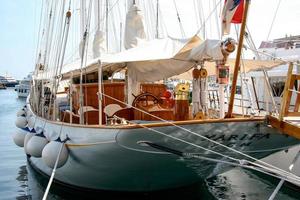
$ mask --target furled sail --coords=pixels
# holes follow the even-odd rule
[[[133,4],[129,10],[126,16],[126,25],[125,30],[124,45],[126,49],[129,49],[138,46],[141,42],[145,41],[146,37],[144,21],[141,11],[136,4]]]
[[[106,43],[105,37],[105,33],[103,31],[99,30],[97,30],[94,36],[93,45],[93,58],[101,57],[100,56],[100,52],[106,52],[105,41]]]

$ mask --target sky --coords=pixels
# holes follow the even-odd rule
[[[40,11],[41,0],[0,0],[0,15],[0,75],[8,74],[18,79],[21,79],[34,69],[35,53],[36,49],[37,35]],[[280,0],[251,0],[250,10],[248,20],[248,27],[257,46],[262,40],[266,40],[277,5]],[[282,0],[269,38],[269,40],[287,35],[300,35],[300,26],[299,22],[300,16],[300,0]],[[195,32],[195,15],[191,14],[191,9],[194,11],[192,0],[176,0],[178,9],[180,14],[188,17],[182,17],[182,23],[184,28],[187,32],[188,37]],[[174,7],[170,5],[171,0],[161,0],[161,11],[166,19],[169,17],[174,17]],[[178,24],[169,24],[169,33],[178,32]]]

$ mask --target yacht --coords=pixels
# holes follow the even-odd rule
[[[197,34],[188,38],[175,39],[167,35],[163,38],[147,39],[146,23],[143,16],[154,16],[150,9],[144,9],[142,2],[131,2],[121,22],[125,25],[124,36],[120,39],[124,45],[119,52],[113,52],[112,46],[116,40],[109,33],[117,32],[110,29],[107,20],[105,28],[100,26],[103,1],[95,1],[95,10],[90,3],[88,17],[83,14],[86,10],[86,3],[80,5],[81,12],[72,13],[67,7],[56,13],[57,17],[65,17],[64,26],[58,25],[54,32],[63,33],[55,35],[55,40],[60,41],[58,48],[51,48],[52,52],[45,51],[43,44],[38,52],[46,52],[48,59],[41,59],[44,55],[38,55],[33,78],[33,86],[25,106],[18,112],[15,124],[18,128],[13,137],[15,143],[24,149],[29,164],[40,173],[51,178],[48,185],[50,187],[53,179],[62,185],[85,190],[101,190],[135,192],[144,192],[164,190],[186,186],[211,177],[237,166],[264,172],[300,184],[300,179],[291,173],[279,169],[260,160],[276,152],[287,149],[300,143],[296,138],[286,136],[280,128],[275,128],[268,122],[272,115],[240,115],[233,110],[237,81],[245,28],[246,17],[243,22],[237,48],[236,59],[228,58],[234,52],[237,44],[231,37],[223,40],[215,39],[203,39]],[[76,23],[82,27],[82,40],[78,41],[80,58],[69,61],[64,60],[66,52],[74,52],[67,44],[68,30],[76,27],[69,21],[73,14],[75,19],[83,19]],[[222,85],[219,107],[209,107],[208,103],[207,78],[216,73],[216,84]],[[231,93],[227,113],[224,108],[224,89],[229,83],[230,64],[235,62]],[[176,84],[171,93],[162,81],[191,72],[192,78]],[[95,36],[88,47],[90,19],[94,15],[94,26],[90,29],[95,31]],[[248,63],[250,69],[261,68],[261,62],[243,59],[243,63]],[[124,79],[114,80],[114,74],[125,70]],[[270,68],[278,63],[272,60],[262,63]],[[245,7],[245,17],[249,4],[249,0],[239,4]],[[51,16],[52,9],[50,13],[44,12],[45,17]],[[191,99],[189,94],[191,86],[193,95]],[[102,43],[106,40],[106,52]],[[101,31],[106,30],[106,38]],[[56,60],[55,64],[47,61]],[[144,8],[154,7],[150,4]],[[88,18],[87,24],[83,23]]]
[[[20,81],[20,84],[15,86],[15,91],[17,92],[18,96],[18,97],[25,98],[29,95],[30,91],[31,82],[32,78],[32,74],[28,74],[25,78],[22,78],[24,79]]]
[[[18,84],[18,81],[12,77],[11,76],[7,76],[7,75],[5,76],[0,76],[0,84],[2,84],[7,87],[16,87],[14,86]]]

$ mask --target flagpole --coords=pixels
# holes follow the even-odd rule
[[[250,0],[244,0],[245,4],[242,22],[240,33],[239,43],[238,45],[237,54],[235,62],[235,65],[233,77],[231,89],[230,99],[228,109],[227,116],[226,114],[225,118],[231,118],[232,116],[233,107],[235,94],[236,93],[236,89],[238,74],[240,66],[241,53],[242,49],[245,31],[246,23],[247,19],[248,9],[250,2]]]

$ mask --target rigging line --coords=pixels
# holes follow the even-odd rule
[[[211,139],[201,135],[188,129],[176,124],[172,122],[159,117],[147,112],[143,110],[128,104],[128,103],[123,102],[109,95],[102,93],[101,94],[107,97],[125,105],[133,108],[141,112],[157,119],[173,126],[190,133],[208,141],[215,144],[225,148],[243,156],[251,159],[257,162],[262,164],[276,169],[283,172],[287,172],[286,171],[279,168],[263,161],[255,158],[251,156],[237,150],[220,143]]]
[[[66,14],[67,15],[66,17],[66,21],[65,30],[63,36],[63,40],[62,49],[62,53],[59,65],[58,68],[59,66],[59,73],[58,71],[57,76],[60,76],[61,74],[62,69],[63,65],[64,58],[66,50],[67,40],[68,42],[69,30],[70,27],[71,13],[69,9]],[[56,92],[59,85],[59,81],[60,81],[58,78],[56,85],[56,90],[55,90]]]
[[[106,52],[109,52],[109,48],[107,47],[109,47],[108,38],[109,34],[108,33],[108,22],[109,24],[108,17],[109,12],[108,14],[109,10],[108,12],[109,4],[109,0],[106,0],[106,13],[105,11],[106,17],[105,18],[106,24],[105,29],[106,27]]]
[[[54,9],[53,14],[52,12],[53,17],[52,21],[50,25],[50,31],[49,42],[50,40],[47,51],[49,53],[47,57],[47,59],[45,63],[47,64],[47,67],[49,67],[52,63],[53,62],[52,57],[53,57],[52,55],[54,51],[51,51],[53,44],[52,46],[53,42],[53,37],[55,36],[54,31],[55,33],[55,24],[57,16],[56,14],[58,9],[56,8],[60,5],[57,3],[55,3]],[[61,7],[60,8],[61,10]]]
[[[141,127],[147,129],[151,131],[173,139],[184,143],[201,149],[205,151],[208,151],[214,154],[218,155],[222,157],[224,157],[237,162],[240,162],[240,159],[237,159],[230,156],[226,155],[223,154],[210,149],[208,149],[199,145],[187,141],[176,137],[171,135],[169,135],[161,131],[156,130],[150,127],[148,127],[142,124],[135,123],[131,121],[125,119],[128,123],[140,126]],[[119,119],[123,119],[117,116],[113,116]],[[103,92],[102,94],[105,96],[106,96]]]
[[[79,49],[79,47],[75,47],[77,48],[71,53],[70,54],[66,60],[66,61],[70,61],[75,54],[77,54],[77,53]],[[100,25],[101,24],[102,26],[105,25],[100,23],[103,23],[105,21],[103,17],[102,19],[97,26],[90,30],[90,34],[94,33]],[[120,0],[119,0],[115,2],[111,7],[108,12],[110,13],[115,6],[117,5]]]
[[[249,99],[248,101],[250,105],[251,111],[250,115],[251,114],[252,115],[253,114],[254,116],[255,112],[255,108],[254,107],[252,95],[247,81],[246,76],[246,72],[244,60],[245,54],[244,56],[244,52],[242,49],[242,55],[241,53],[242,60],[241,58],[241,63],[243,70],[242,74],[245,81],[244,80],[244,84],[246,88],[248,95]],[[244,103],[244,100],[243,101]]]
[[[197,0],[198,4],[199,15],[200,19],[200,23],[198,27],[199,28],[200,28],[202,23],[203,23],[204,17],[205,19],[203,5],[202,0]],[[202,35],[203,39],[206,39],[206,34],[207,36],[206,31],[206,26],[204,22],[203,27]]]
[[[46,11],[47,14],[45,15],[48,16],[45,20],[46,25],[47,24],[45,29],[47,30],[46,36],[45,38],[46,42],[45,46],[43,59],[44,69],[45,70],[48,68],[46,67],[48,63],[47,59],[49,55],[47,55],[48,53],[49,39],[51,31],[51,26],[53,19],[53,1],[52,1],[50,6],[50,2],[48,2],[48,5]],[[40,95],[38,98],[38,102],[40,102],[40,97],[41,99]],[[56,9],[56,4],[55,7]],[[49,10],[49,15],[48,13]]]
[[[57,51],[56,56],[54,62],[55,70],[53,75],[55,79],[58,74],[58,69],[60,64],[61,56],[62,47],[65,35],[66,27],[68,23],[68,18],[65,18],[65,20],[61,20],[60,23],[60,28],[58,33],[56,37],[57,37],[56,49]],[[65,4],[64,1],[61,10],[61,19],[64,19],[64,10]]]
[[[249,49],[254,52],[268,57],[274,60],[280,61],[284,62],[281,64],[286,64],[290,62],[291,62],[291,61],[281,58],[274,56],[269,53],[268,53],[261,51],[260,51],[256,49],[251,47],[244,44],[243,43],[243,48],[248,49]],[[297,62],[292,62],[295,63]]]
[[[270,35],[273,28],[273,27],[277,14],[282,0],[279,0],[278,3],[274,16],[272,22],[267,36],[266,41],[268,41]]]
[[[300,180],[298,176],[296,177],[292,177],[288,178],[289,176],[285,174],[282,174],[271,169],[267,168],[265,169],[258,166],[253,165],[249,165],[246,160],[242,160],[241,159],[239,163],[236,163],[220,159],[217,159],[205,156],[202,156],[197,153],[187,153],[183,152],[164,146],[159,145],[151,142],[146,141],[144,142],[140,142],[141,145],[143,143],[149,145],[150,147],[158,149],[168,153],[174,154],[181,157],[188,159],[192,158],[212,162],[225,164],[230,165],[235,167],[239,167],[260,172],[277,178],[279,179],[283,179],[289,182],[293,183],[292,180],[296,181],[300,183]]]
[[[200,13],[199,15],[200,11],[198,9],[197,4],[197,0],[193,0],[194,11],[196,16],[196,23],[197,27],[199,27],[201,23],[200,20],[200,15],[199,17]]]
[[[61,54],[64,53],[65,50],[62,49],[62,46],[64,42],[65,32],[67,31],[66,29],[68,22],[68,18],[66,17],[64,21],[63,18],[64,20],[63,14],[64,16],[64,12],[65,2],[63,1],[62,3],[61,12],[60,28],[56,36],[57,38],[55,46],[56,54],[53,61],[53,65],[55,66],[54,70],[52,73],[52,83],[51,88],[52,92],[50,96],[49,110],[52,106],[53,103],[54,108],[52,109],[55,109],[55,103],[57,87],[56,86],[58,77],[58,69],[60,64]],[[48,113],[48,120],[50,117],[50,110]],[[51,72],[50,75],[51,77]]]
[[[266,67],[261,66],[262,70],[264,74],[265,81],[267,86],[267,90],[271,99],[273,107],[274,110],[275,108],[275,112],[278,116],[279,114],[279,109],[278,109],[273,95],[274,93],[274,89],[270,84],[268,74],[265,68]],[[259,60],[262,60],[259,53],[258,52],[256,47],[252,38],[252,36],[247,26],[246,27],[248,34],[246,38],[247,41],[249,45],[253,47],[256,51],[254,51],[252,50],[256,56]],[[271,92],[272,90],[273,92],[273,93]]]
[[[300,177],[297,176],[289,172],[285,172],[285,171],[281,172],[280,170],[278,171],[275,169],[269,168],[250,161],[239,159],[234,158],[230,156],[223,154],[207,148],[201,146],[187,141],[165,133],[161,131],[156,130],[150,127],[144,126],[146,125],[136,123],[125,119],[128,123],[140,126],[149,130],[157,133],[162,135],[184,143],[206,151],[208,151],[215,154],[225,158],[230,159],[237,162],[237,163],[226,161],[219,159],[215,159],[207,157],[200,156],[190,153],[183,153],[182,151],[182,156],[192,157],[197,158],[203,159],[209,161],[219,162],[225,164],[226,164],[243,167],[249,169],[256,170],[269,175],[273,176],[277,176],[271,173],[273,173],[282,175],[282,177],[277,177],[278,178],[286,177],[290,175],[290,179],[300,182]],[[171,149],[167,147],[163,149],[167,149],[172,150],[172,154],[174,151],[177,156],[179,151]],[[123,120],[124,119],[117,116],[113,116],[119,120]],[[291,181],[285,178],[284,179],[286,180],[290,182],[292,182]],[[247,164],[251,164],[252,165],[247,165]]]
[[[87,56],[89,40],[90,22],[91,20],[92,0],[90,0],[89,5],[87,22],[85,30],[83,37],[83,43],[81,55],[81,59],[80,74],[80,88],[79,97],[80,111],[81,109],[80,116],[80,124],[84,124],[83,107],[83,90],[82,86],[83,78],[83,65],[86,66],[87,62]]]
[[[45,8],[44,5],[44,1],[42,0],[41,11],[40,15],[39,28],[37,37],[38,37],[37,43],[36,46],[37,51],[36,52],[36,63],[40,58],[39,59],[41,52],[41,48],[40,44],[42,39],[43,39],[44,35],[44,27],[45,25],[42,26],[42,20],[44,23],[44,17],[43,12]]]
[[[269,95],[271,98],[271,99],[273,106],[273,110],[274,108],[277,115],[279,114],[279,109],[277,107],[273,94],[276,93],[273,87],[272,88],[269,82],[269,78],[267,72],[263,66],[260,68],[262,68],[264,75],[265,79],[268,89]],[[247,41],[249,45],[253,47],[255,49],[257,49],[252,38],[252,36],[247,26],[246,27],[248,34],[246,38]],[[260,55],[256,52],[254,52],[254,53],[259,60],[261,60],[261,59]],[[273,93],[269,92],[272,91],[273,91]]]
[[[159,0],[156,0],[156,36],[155,36],[157,40],[159,37]]]
[[[43,58],[44,67],[47,67],[45,66],[46,64],[46,60],[48,45],[49,39],[50,29],[50,25],[52,17],[52,8],[53,0],[50,8],[50,11],[48,17],[49,15],[48,20],[48,25],[46,29],[47,30],[46,37],[46,43],[44,53],[44,60]]]
[[[62,142],[61,140],[61,146],[60,146],[58,154],[53,168],[52,171],[50,178],[48,183],[44,194],[42,200],[46,200],[49,192],[50,190],[50,188],[54,179],[54,178],[56,171],[60,156],[64,146],[65,146],[65,144],[69,139],[67,134],[66,136],[66,140],[65,138]],[[58,138],[62,137],[61,136],[63,126],[63,122],[65,117],[65,113],[64,112],[63,120],[60,127],[59,137]]]
[[[195,35],[199,34],[199,32],[203,29],[205,25],[208,20],[209,19],[210,19],[212,15],[217,9],[220,4],[221,4],[222,0],[220,0],[214,8],[210,13],[203,23],[202,23],[200,28],[197,30]]]
[[[186,36],[185,31],[184,31],[180,16],[178,10],[176,3],[176,2],[177,1],[173,0],[173,3],[176,11],[177,17],[177,18],[181,32],[183,38],[184,37],[185,39]]]
[[[218,13],[216,10],[215,14],[217,27],[217,31],[219,39],[221,39],[222,38],[220,30],[220,26],[219,21]],[[217,6],[216,5],[216,0],[213,0],[213,6],[215,7],[219,7]]]

